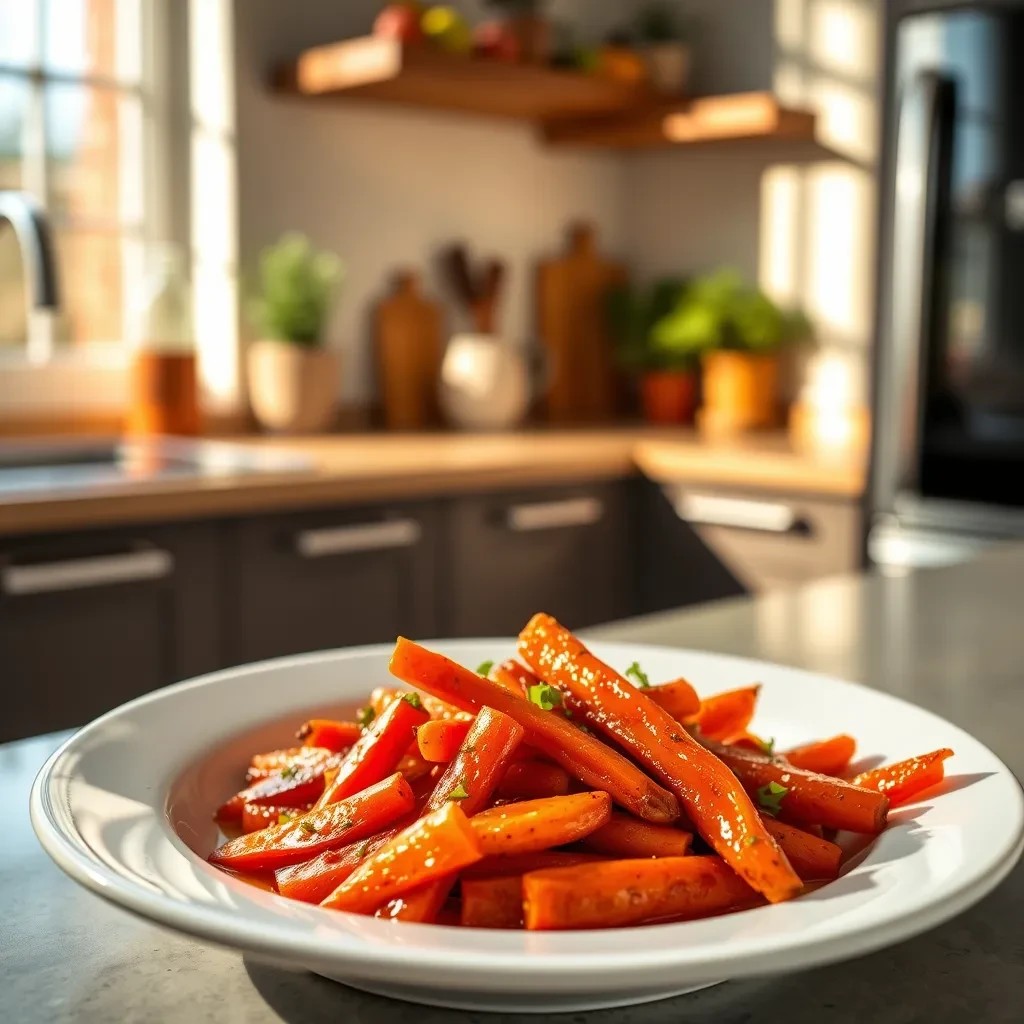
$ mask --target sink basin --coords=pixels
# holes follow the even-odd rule
[[[75,441],[44,439],[0,443],[0,500],[42,491],[68,493],[85,492],[100,488],[120,488],[147,482],[193,480],[301,473],[310,471],[314,466],[308,459],[290,452],[239,444],[168,437],[142,440],[124,440],[112,439]]]

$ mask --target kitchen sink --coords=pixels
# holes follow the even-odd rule
[[[0,443],[0,500],[41,492],[71,494],[101,489],[128,487],[149,482],[224,479],[244,476],[281,475],[309,472],[314,466],[308,459],[291,452],[225,442],[163,437],[143,440],[112,439],[79,441],[38,439]]]

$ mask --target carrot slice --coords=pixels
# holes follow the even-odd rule
[[[698,743],[669,714],[588,651],[583,644],[549,615],[536,615],[520,635],[519,652],[530,667],[585,707],[589,722],[618,740],[635,758],[670,786],[698,832],[740,877],[774,903],[798,894],[802,883],[767,830],[747,794],[722,762]]]
[[[688,919],[709,916],[755,905],[760,902],[754,892],[718,857],[688,856],[635,860],[619,860],[590,865],[584,873],[575,867],[550,869],[526,874],[522,881],[526,929],[533,930],[579,929],[627,926],[657,919]]]
[[[325,788],[317,806],[324,806],[343,799],[394,772],[405,755],[414,737],[414,730],[429,720],[418,695],[406,693],[403,697],[390,703],[381,715],[375,719],[356,744],[352,746],[339,765],[337,774],[329,786]]]
[[[429,694],[420,694],[424,708],[432,719],[470,721],[473,715],[447,702]],[[375,717],[382,715],[388,706],[408,692],[400,688],[384,687],[378,687],[372,691],[369,706],[374,713]]]
[[[506,929],[517,929],[523,926],[522,875],[509,875],[484,878],[463,879],[461,886],[461,925],[468,927]]]
[[[565,795],[570,791],[570,779],[568,774],[562,767],[546,761],[531,760],[517,762],[510,765],[497,789],[498,796],[508,799],[519,800]]]
[[[918,756],[862,773],[853,780],[853,784],[886,794],[892,806],[898,806],[909,801],[925,790],[941,782],[944,777],[944,760],[954,755],[950,748],[941,748],[926,754]]]
[[[246,773],[246,782],[250,785],[289,768],[329,760],[332,756],[333,752],[324,748],[302,746],[270,751],[253,755]]]
[[[412,889],[450,874],[480,859],[482,852],[475,831],[457,803],[448,803],[409,826],[369,857],[320,904],[324,907],[371,915],[376,908]]]
[[[410,786],[398,772],[389,778],[341,801],[322,808],[315,808],[294,819],[230,840],[212,853],[209,858],[211,863],[237,870],[266,871],[311,859],[326,850],[334,849],[372,836],[413,808],[414,798]]]
[[[485,856],[482,860],[464,870],[461,876],[463,880],[468,877],[489,877],[497,875],[520,875],[533,871],[556,867],[564,867],[589,864],[611,859],[596,853],[558,850],[543,850],[530,853]]]
[[[656,784],[627,759],[562,717],[552,714],[435,652],[431,652],[404,638],[399,638],[390,665],[391,672],[399,678],[452,702],[468,708],[488,706],[498,709],[520,723],[526,731],[526,740],[591,788],[607,791],[614,801],[643,819],[667,823],[678,817],[678,805],[672,794]]]
[[[362,728],[358,723],[323,719],[310,719],[301,726],[297,733],[297,738],[303,743],[309,746],[326,748],[334,752],[345,752],[358,741],[362,733]]]
[[[284,820],[289,820],[310,809],[311,805],[300,809],[294,807],[265,805],[246,803],[243,808],[242,827],[243,832],[250,833],[280,823]]]
[[[798,874],[805,881],[832,880],[838,876],[843,850],[837,845],[793,826],[765,816],[764,823],[768,831],[772,834]]]
[[[470,820],[477,835],[482,852],[486,855],[524,854],[567,844],[583,838],[608,821],[611,811],[611,802],[607,793],[596,791],[507,804],[481,812]]]
[[[222,824],[242,824],[245,804],[289,807],[306,807],[318,800],[325,790],[325,773],[333,763],[331,759],[313,759],[299,761],[257,782],[233,796],[217,809],[215,819]]]
[[[420,755],[425,761],[437,763],[448,763],[455,757],[470,728],[470,722],[439,719],[427,722],[417,730],[416,739]]]
[[[853,756],[856,748],[856,743],[852,736],[841,734],[827,739],[803,745],[784,752],[782,756],[795,767],[820,774],[838,776],[844,772]]]
[[[692,840],[692,834],[675,827],[651,824],[618,812],[613,812],[608,822],[583,839],[582,844],[587,849],[624,858],[685,856],[689,850]]]
[[[777,809],[783,819],[802,825],[818,825],[861,833],[878,833],[885,827],[889,801],[879,792],[827,776],[808,772],[754,751],[731,746],[727,747],[709,743],[710,747],[737,777],[749,793]]]
[[[695,690],[687,680],[680,678],[671,682],[656,686],[646,691],[647,695],[670,715],[678,721],[685,721],[700,711],[701,702]]]
[[[530,685],[537,685],[541,681],[528,669],[515,659],[508,659],[494,666],[488,676],[490,680],[504,687],[514,694],[523,697],[527,697]]]
[[[692,720],[704,737],[714,740],[724,740],[731,736],[744,731],[753,717],[760,688],[758,685],[721,693],[704,699],[701,703],[699,710]]]

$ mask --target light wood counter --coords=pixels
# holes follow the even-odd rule
[[[252,438],[240,443],[290,450],[308,457],[313,468],[295,473],[200,480],[145,480],[65,494],[38,493],[0,501],[0,535],[100,527],[125,523],[207,518],[328,505],[419,498],[465,492],[625,478],[640,472],[659,482],[695,481],[700,483],[853,498],[863,491],[864,474],[862,465],[828,466],[794,453],[782,435],[755,436],[727,444],[708,443],[689,430],[622,427],[590,430],[534,431],[507,434],[347,435],[289,438]]]

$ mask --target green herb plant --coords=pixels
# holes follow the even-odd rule
[[[626,371],[637,373],[653,371],[682,371],[693,370],[698,355],[674,350],[654,344],[653,331],[656,325],[675,309],[687,285],[681,278],[665,277],[644,288],[636,288],[625,284],[609,291],[606,302],[607,323],[615,343],[618,361]]]
[[[672,4],[663,1],[648,3],[639,13],[636,20],[636,36],[643,43],[654,45],[683,41],[687,35],[686,29]]]

